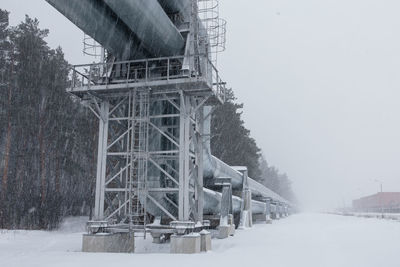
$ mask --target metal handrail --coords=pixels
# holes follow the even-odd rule
[[[195,56],[182,56],[164,57],[105,63],[82,64],[71,66],[72,75],[71,78],[71,91],[74,91],[75,88],[86,87],[90,90],[90,86],[116,84],[126,84],[132,82],[143,82],[180,79],[205,79],[216,96],[224,102],[226,89],[225,84],[222,80],[216,67],[206,55],[197,55]],[[203,62],[201,69],[198,69],[194,63],[195,58],[199,60],[199,62]],[[184,60],[189,58],[190,64],[183,66]],[[152,63],[158,63],[153,65]]]

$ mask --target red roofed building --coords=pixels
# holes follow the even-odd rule
[[[361,212],[375,212],[396,213],[400,213],[400,192],[381,192],[376,194],[358,199],[353,201],[353,207],[354,211]]]

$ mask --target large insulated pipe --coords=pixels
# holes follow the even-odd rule
[[[219,192],[204,188],[204,208],[203,213],[209,215],[216,215],[220,214],[221,208],[222,194]],[[159,196],[152,196],[152,198],[156,199],[169,214],[176,217],[178,216],[178,211],[176,206],[172,204],[167,199],[165,194],[159,194]],[[166,216],[167,214],[158,206],[150,199],[147,203],[147,212],[155,217],[160,216]],[[252,214],[264,214],[266,211],[266,203],[253,200],[252,203]],[[242,199],[233,195],[232,201],[234,214],[239,214],[241,210],[242,203]]]
[[[240,189],[243,183],[243,177],[241,173],[235,170],[231,167],[219,159],[211,155],[210,151],[208,146],[206,145],[204,156],[204,173],[205,185],[210,188],[212,188],[214,183],[214,178],[221,177],[227,177],[231,178],[232,187],[235,189]],[[288,203],[287,201],[277,194],[263,185],[252,179],[248,177],[248,183],[253,195],[263,197],[268,197],[273,199],[284,203]]]
[[[232,187],[235,189],[241,189],[243,182],[243,178],[242,174],[211,154],[210,142],[210,138],[205,138],[204,143],[203,161],[204,171],[204,176],[205,186],[209,188],[213,188],[214,184],[214,179],[220,177],[227,177],[231,178]],[[253,196],[266,197],[270,198],[276,201],[289,204],[289,202],[271,190],[261,184],[250,178],[248,178],[248,183]],[[204,124],[204,136],[210,136],[211,116],[209,115],[211,111],[211,107],[205,107],[204,110],[205,117]]]
[[[143,45],[154,57],[173,56],[182,54],[185,42],[182,36],[172,22],[158,2],[157,0],[103,0],[132,31],[141,40]],[[168,0],[169,3],[174,1]]]
[[[157,0],[167,13],[171,14],[180,12],[181,13],[187,15],[190,10],[191,4],[191,0]]]
[[[140,41],[130,30],[125,24],[121,22],[111,9],[107,7],[103,1],[99,0],[45,0],[84,32],[93,38],[120,60],[125,60],[133,58],[142,58],[146,55]]]
[[[213,191],[209,189],[204,189],[204,214],[219,214],[221,209],[221,206],[222,194],[218,192]],[[252,213],[255,214],[264,214],[266,211],[266,203],[252,200]],[[241,212],[242,199],[238,197],[234,196],[232,198],[233,214],[237,214]]]

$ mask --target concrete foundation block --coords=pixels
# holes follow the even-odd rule
[[[229,237],[230,236],[234,236],[236,229],[235,231],[235,226],[234,224],[230,224],[232,225],[220,226],[218,228],[218,238],[220,239],[224,239]]]
[[[218,238],[220,239],[224,239],[229,237],[230,236],[234,236],[236,230],[235,229],[235,224],[231,223],[232,224],[224,225],[220,225],[218,228]]]
[[[151,233],[153,239],[153,243],[157,244],[161,244],[164,243],[162,239],[160,238],[162,238],[162,234],[160,233]]]
[[[271,215],[269,214],[267,215],[266,216],[266,224],[272,224],[273,220],[272,222]]]
[[[173,254],[191,254],[200,253],[201,251],[201,238],[200,234],[197,233],[186,235],[171,235],[170,252]]]
[[[211,246],[211,233],[205,230],[204,230],[200,232],[201,242],[201,252],[204,252],[211,251],[212,247]]]
[[[230,225],[222,226],[220,225],[218,228],[218,238],[220,239],[224,239],[229,237],[230,235],[231,230],[231,226]]]
[[[241,214],[241,220],[240,227],[243,228],[251,228],[253,223],[252,217],[252,213],[253,212],[244,210]]]
[[[231,224],[230,227],[229,235],[232,236],[234,236],[235,232],[235,224]]]
[[[83,235],[83,240],[82,251],[92,253],[134,253],[135,244],[134,243],[134,235],[127,233],[118,233],[116,234],[95,234],[97,235],[87,234]]]
[[[228,224],[230,225],[234,224],[234,216],[231,214],[229,214],[228,217]]]

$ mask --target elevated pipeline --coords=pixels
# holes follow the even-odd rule
[[[190,14],[191,2],[190,0],[158,0],[158,1],[165,11],[169,14],[177,13],[181,13],[185,16],[189,14]]]
[[[205,182],[204,195],[204,214],[211,215],[220,214],[222,194],[213,189],[217,189],[214,185],[215,178],[222,177],[230,177],[233,189],[242,189],[243,183],[243,175],[219,159],[211,155],[209,140],[205,140],[203,158],[204,156],[204,178]],[[271,190],[250,178],[248,180],[249,187],[252,192],[253,197],[266,198],[270,198],[275,201],[288,204],[290,203]],[[157,200],[164,207],[165,207],[172,216],[177,216],[177,207],[172,204],[165,195],[159,194],[161,195],[155,196]],[[254,200],[252,200],[252,210],[253,214],[265,214],[267,206],[265,202]],[[205,107],[204,135],[206,139],[210,132],[211,117],[207,115],[211,112],[211,107]],[[164,216],[165,212],[163,211],[153,203],[149,203],[147,206],[148,212],[155,216]],[[233,212],[236,214],[240,213],[242,202],[242,198],[233,195]],[[158,186],[159,180],[155,175],[154,178],[153,183]]]
[[[66,17],[101,44],[108,50],[122,59],[146,57],[153,54],[176,53],[182,49],[182,37],[162,8],[167,12],[179,12],[183,14],[189,10],[191,1],[187,0],[158,0],[162,7],[154,0],[141,0],[135,1],[121,0],[117,1],[107,0],[46,0]],[[211,155],[209,140],[207,140],[204,151],[204,174],[205,186],[211,189],[204,189],[204,213],[216,214],[220,213],[221,194],[212,190],[215,178],[222,177],[227,177],[231,178],[233,189],[241,189],[243,182],[243,175],[225,163]],[[168,198],[167,194],[153,197],[155,201],[149,201],[147,208],[150,214],[157,216],[168,214],[177,217],[177,208],[175,203]],[[289,202],[249,177],[248,183],[253,196],[268,197],[283,203]],[[264,202],[253,201],[253,214],[264,213],[266,206]],[[234,196],[233,201],[234,212],[239,213],[242,199]],[[161,187],[159,176],[156,172],[151,180],[154,188]],[[206,116],[204,128],[210,134],[210,116]],[[158,16],[159,20],[151,21]],[[141,7],[137,3],[142,3]]]
[[[185,43],[184,39],[157,0],[134,0],[136,1],[122,0],[45,0],[51,5],[87,34],[93,38],[120,60],[124,60],[144,58],[174,56],[183,54]],[[186,6],[179,1],[170,1],[164,7],[180,10]]]
[[[204,114],[205,114],[204,127],[204,150],[203,154],[204,176],[205,186],[211,189],[215,188],[214,187],[214,182],[215,178],[222,177],[227,177],[231,178],[232,188],[241,190],[243,183],[243,176],[242,174],[211,154],[210,141],[210,135],[211,117],[210,113],[211,111],[211,107],[205,107]],[[271,190],[254,180],[248,177],[248,183],[249,187],[252,192],[252,197],[267,198],[271,198],[272,200],[287,204],[291,204],[289,202]]]
[[[133,58],[143,58],[149,54],[142,45],[141,41],[130,30],[103,1],[99,0],[45,0],[78,27],[83,31],[94,39],[119,59],[126,60]]]
[[[141,41],[143,46],[155,57],[163,57],[180,55],[182,54],[185,43],[184,39],[170,19],[160,5],[157,0],[137,0],[133,1],[129,0],[103,0],[130,29]]]

